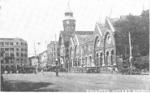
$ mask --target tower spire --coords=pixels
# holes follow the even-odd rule
[[[70,7],[69,3],[68,1],[68,5],[67,9],[65,13],[72,13],[72,11]]]

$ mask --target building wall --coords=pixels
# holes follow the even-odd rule
[[[16,70],[18,66],[19,67],[26,66],[27,65],[28,49],[28,45],[26,41],[20,38],[0,38],[0,51],[1,55],[0,59],[2,67],[2,68],[6,68],[7,66],[7,69],[13,67],[14,67]]]
[[[46,67],[47,63],[47,51],[45,51],[39,54],[39,64],[41,65],[38,65],[42,68]]]
[[[48,44],[47,48],[47,52],[48,62],[49,65],[55,65],[56,55],[57,57],[56,51],[57,53],[56,44],[59,44],[57,43],[58,42],[52,41]],[[58,46],[57,45],[57,47],[58,47]]]

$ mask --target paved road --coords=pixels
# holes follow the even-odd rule
[[[51,72],[45,72],[44,76],[40,73],[36,74],[20,74],[4,75],[5,85],[5,91],[48,91],[61,92],[59,91],[66,92],[70,92],[74,91],[77,92],[96,91],[103,91],[101,92],[108,91],[150,91],[150,79],[148,75],[120,75],[102,74],[96,74],[78,73],[59,73],[60,76],[58,77],[55,76],[55,73]]]

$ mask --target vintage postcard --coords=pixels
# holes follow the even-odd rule
[[[1,92],[150,92],[149,52],[150,48],[149,46],[150,42],[149,23],[150,22],[149,15],[149,8],[150,0],[0,0],[0,59],[1,67],[0,65],[1,77]]]

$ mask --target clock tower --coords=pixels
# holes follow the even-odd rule
[[[64,18],[63,23],[64,31],[68,33],[71,33],[75,31],[75,23],[76,21],[73,16],[73,12],[71,10],[69,6],[69,2],[68,5],[68,7],[65,13],[65,20]]]

